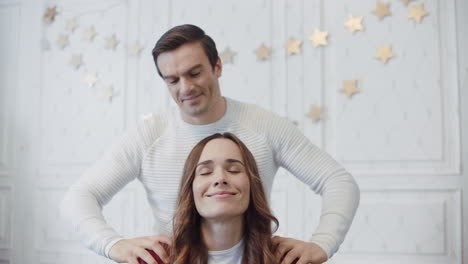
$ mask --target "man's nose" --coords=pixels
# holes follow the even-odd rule
[[[194,87],[194,83],[190,80],[186,78],[182,78],[181,81],[181,93],[185,95],[190,94]]]

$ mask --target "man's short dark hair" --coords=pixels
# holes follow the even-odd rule
[[[186,24],[184,25],[180,25],[172,28],[162,35],[160,39],[157,42],[152,52],[153,58],[159,75],[162,76],[157,63],[157,58],[161,53],[177,49],[184,44],[194,42],[199,42],[208,58],[213,70],[215,66],[218,58],[218,54],[215,43],[210,36],[206,35],[204,31],[200,28],[194,25]]]

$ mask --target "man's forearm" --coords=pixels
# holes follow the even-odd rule
[[[343,170],[342,172],[335,176],[330,178],[326,185],[322,193],[322,208],[320,222],[316,230],[312,236],[311,241],[319,245],[326,251],[329,258],[336,252],[343,241],[351,225],[360,200],[360,190],[353,177]]]
[[[73,228],[78,234],[80,239],[85,245],[87,247],[100,255],[108,257],[109,245],[116,242],[122,238],[114,229],[107,224],[102,213],[102,208],[93,194],[81,186],[73,185],[66,194],[60,206],[60,210],[62,215],[68,222],[72,224]]]

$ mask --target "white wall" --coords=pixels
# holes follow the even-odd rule
[[[225,65],[221,82],[223,94],[239,100],[255,103],[297,122],[299,127],[313,142],[333,155],[356,177],[362,190],[361,204],[351,229],[339,252],[329,263],[462,263],[462,202],[466,215],[468,202],[461,192],[463,186],[468,189],[466,173],[460,167],[468,165],[467,125],[467,69],[467,5],[461,0],[438,0],[414,1],[410,4],[423,3],[430,14],[419,25],[407,19],[408,11],[401,1],[390,1],[393,15],[380,22],[371,12],[377,4],[373,1],[330,0],[274,1],[190,1],[118,0],[90,1],[0,0],[0,239],[0,263],[104,263],[103,259],[85,250],[65,223],[58,218],[58,203],[67,188],[82,172],[119,135],[134,124],[142,114],[151,111],[161,111],[172,103],[162,81],[157,77],[150,52],[158,37],[170,27],[182,23],[196,23],[215,39],[220,51],[227,47],[236,52],[234,63]],[[279,234],[305,239],[309,237],[317,223],[320,210],[320,198],[282,170],[276,179],[272,198],[273,208],[281,223]],[[135,216],[150,213],[140,185],[133,183],[116,196],[105,210],[110,223],[125,235],[132,236],[150,233],[151,219]],[[364,17],[365,31],[352,35],[343,27],[348,13]],[[373,58],[376,46],[392,43],[395,56],[386,66]],[[316,27],[329,32],[329,46],[314,49],[308,38]],[[343,80],[357,79],[362,92],[349,99],[339,92]],[[305,115],[311,104],[325,105],[326,120],[315,124]],[[283,46],[290,36],[303,41],[302,54],[286,57]],[[263,42],[273,49],[271,60],[258,62],[253,51]],[[59,13],[51,25],[41,22],[46,7],[56,6]],[[120,43],[115,50],[105,50],[105,39],[115,33]],[[140,56],[129,56],[128,47],[137,40],[144,46]],[[98,81],[92,89],[85,84],[84,76],[89,72],[98,72]],[[111,104],[102,98],[103,89],[112,84],[116,92]],[[92,43],[81,37],[88,26],[93,26],[98,33]],[[83,66],[76,70],[69,63],[72,55],[83,55]],[[62,50],[55,43],[59,34],[67,34],[70,44]],[[72,34],[65,29],[66,21],[75,17],[79,25]]]
[[[464,219],[463,224],[463,245],[462,249],[463,257],[463,263],[468,263],[468,221],[465,220],[468,219],[468,195],[466,195],[468,191],[468,175],[466,171],[468,163],[468,104],[465,102],[468,102],[468,51],[466,48],[468,41],[468,27],[464,26],[458,26],[457,30],[458,48],[459,55],[458,57],[459,67],[458,71],[460,75],[459,80],[459,87],[461,96],[460,99],[462,131],[462,178],[463,186],[462,193],[463,215],[462,219]],[[457,1],[457,25],[466,25],[468,19],[465,15],[468,10],[468,1]]]

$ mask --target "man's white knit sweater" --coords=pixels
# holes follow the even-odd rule
[[[120,190],[132,180],[137,179],[143,184],[156,222],[154,234],[162,234],[171,235],[173,213],[175,209],[179,185],[185,160],[193,147],[202,139],[215,133],[231,132],[239,137],[246,145],[255,157],[266,192],[269,197],[275,175],[279,167],[285,168],[314,191],[322,195],[322,206],[320,222],[310,240],[320,246],[330,257],[336,252],[343,240],[352,222],[360,197],[359,188],[351,175],[326,153],[314,145],[288,120],[275,115],[257,106],[243,103],[226,98],[226,112],[220,120],[208,125],[192,125],[182,121],[177,107],[165,113],[150,115],[143,119],[135,129],[127,133],[105,156],[86,171],[81,179],[69,189],[61,205],[62,214],[73,224],[84,244],[98,254],[107,256],[111,247],[122,238],[106,222],[102,214],[102,207]]]

